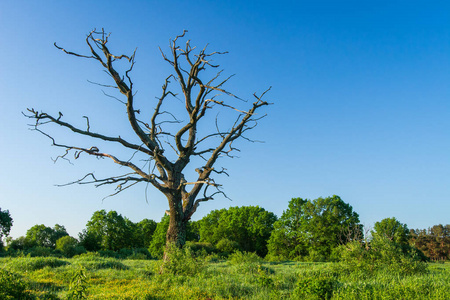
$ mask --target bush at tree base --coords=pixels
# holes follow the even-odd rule
[[[181,249],[171,244],[168,246],[166,246],[165,255],[167,255],[166,259],[160,262],[162,263],[156,265],[157,271],[159,273],[173,275],[183,275],[187,276],[194,275],[204,270],[206,266],[206,262],[205,259],[196,256],[190,247],[185,247]]]

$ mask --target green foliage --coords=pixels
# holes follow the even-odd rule
[[[69,289],[68,300],[88,299],[87,298],[87,277],[85,271],[85,269],[81,267],[74,274],[70,283]]]
[[[55,248],[56,242],[58,239],[64,236],[67,236],[68,234],[64,226],[57,224],[52,228],[42,224],[40,225],[36,225],[30,228],[27,232],[25,237],[26,241],[25,246],[29,247],[32,246]]]
[[[157,225],[157,223],[153,220],[147,219],[145,219],[137,223],[135,228],[134,235],[135,242],[132,246],[139,248],[147,248],[149,247],[152,240],[153,233],[155,232]]]
[[[59,259],[54,257],[20,257],[10,261],[7,267],[15,271],[33,271],[45,268],[46,267],[55,268],[69,264],[66,260]]]
[[[73,258],[74,263],[80,265],[86,269],[89,270],[112,269],[125,270],[129,268],[117,259],[99,256],[101,255],[97,253],[91,253],[89,252],[84,254],[78,255]]]
[[[8,236],[10,231],[13,224],[13,220],[8,210],[2,210],[0,207],[0,241],[2,240],[3,236]]]
[[[32,299],[31,294],[27,291],[27,287],[21,276],[0,268],[0,299],[6,300],[25,299]]]
[[[273,285],[273,280],[270,276],[271,270],[268,268],[258,265],[256,277],[258,284],[264,287],[269,287]]]
[[[187,241],[184,247],[190,248],[193,253],[198,257],[199,256],[205,257],[209,255],[213,254],[217,252],[217,249],[210,243],[205,243],[197,242]]]
[[[25,237],[22,236],[18,238],[8,241],[8,245],[7,248],[8,252],[25,250],[26,249],[30,248],[31,246],[28,241]]]
[[[61,251],[66,257],[70,257],[86,252],[85,248],[81,246],[80,247],[78,241],[74,238],[70,236],[65,236],[63,237],[62,237],[56,241],[56,249]]]
[[[429,259],[436,261],[442,261],[450,259],[450,224],[444,225],[441,224],[433,226],[427,230],[410,230],[410,238],[409,242],[416,248],[421,251],[419,254],[423,254],[425,256]]]
[[[257,254],[250,252],[246,252],[236,251],[235,253],[231,254],[228,258],[229,263],[233,265],[238,265],[248,263],[261,263],[263,260]]]
[[[26,250],[24,253],[31,257],[45,257],[54,256],[55,253],[54,252],[52,248],[40,246],[36,246]]]
[[[333,288],[337,281],[329,276],[320,275],[316,277],[312,277],[300,278],[297,284],[297,288],[295,289],[294,294],[296,298],[305,299],[331,299],[333,294]]]
[[[240,250],[239,244],[235,241],[232,241],[226,238],[222,238],[216,245],[216,249],[224,255],[228,255]]]
[[[201,220],[199,229],[201,242],[208,242],[217,245],[223,239],[227,239],[239,245],[239,249],[243,251],[254,252],[261,256],[267,255],[267,241],[273,228],[273,224],[277,218],[273,213],[269,212],[258,206],[248,206],[246,207],[231,207],[228,209],[215,210],[211,212]]]
[[[19,268],[12,271],[11,267],[20,264],[23,258],[0,258],[0,268],[16,273],[14,284],[22,284],[30,297],[13,297],[9,299],[66,299],[74,288],[71,284],[74,274],[80,270],[80,262],[99,262],[104,260],[121,263],[126,267],[121,269],[111,268],[85,268],[87,297],[94,300],[107,299],[117,300],[122,299],[183,299],[187,300],[208,299],[250,299],[254,300],[279,299],[327,299],[332,284],[332,299],[346,300],[397,299],[437,300],[450,299],[450,264],[429,264],[429,272],[403,276],[383,270],[375,271],[371,277],[365,277],[357,272],[349,272],[339,263],[301,263],[297,262],[267,263],[252,255],[242,254],[235,264],[221,261],[213,263],[205,263],[203,259],[197,260],[204,265],[200,270],[194,272],[190,271],[185,273],[194,275],[173,274],[168,272],[159,274],[161,261],[149,260],[139,261],[104,258],[96,254],[84,254],[66,260],[68,264],[58,267],[46,267],[32,271]],[[255,268],[249,268],[253,260],[259,259]],[[1,287],[8,286],[0,282],[0,291],[4,291]],[[192,253],[191,258],[199,259]],[[0,295],[0,299],[8,299]],[[181,263],[187,260],[177,260]]]
[[[161,220],[157,225],[155,230],[153,234],[152,240],[148,249],[152,257],[158,258],[162,258],[163,256],[166,243],[166,238],[167,232],[169,225],[170,218],[168,215],[164,215]]]
[[[186,275],[184,276],[196,275],[204,269],[206,262],[202,259],[196,256],[190,247],[185,247],[181,249],[175,246],[176,245],[169,244],[166,248],[165,254],[167,258],[159,265],[160,272],[164,274],[179,275]]]
[[[101,211],[96,211],[86,225],[86,231],[84,235],[91,242],[93,240],[99,243],[102,250],[111,250],[116,251],[125,248],[131,248],[133,241],[133,223],[115,211],[109,211],[107,214],[105,210],[99,210]],[[87,250],[88,248],[84,244],[83,245]]]
[[[370,245],[356,241],[340,246],[341,264],[337,267],[349,273],[353,273],[355,276],[368,277],[381,273],[395,274],[399,276],[406,276],[416,274],[423,274],[427,272],[427,264],[421,261],[420,257],[415,249],[410,247],[407,251],[403,245],[397,244],[387,237],[381,236],[377,236]]]
[[[329,259],[332,252],[340,243],[346,242],[348,238],[343,233],[351,229],[360,230],[358,214],[354,212],[351,206],[343,201],[337,196],[325,198],[319,198],[312,201],[299,198],[294,198],[290,201],[288,209],[284,212],[282,216],[274,225],[274,229],[271,234],[268,244],[269,253],[267,258],[271,260],[294,259],[317,261],[324,261]]]
[[[88,232],[85,228],[79,234],[79,241],[80,246],[84,247],[86,250],[92,252],[97,251],[101,249],[101,245],[102,237],[98,235],[91,231]]]
[[[381,239],[385,238],[390,240],[396,244],[404,246],[408,245],[409,234],[409,230],[406,224],[401,223],[393,217],[394,218],[386,218],[379,222],[376,222],[374,226],[374,230],[371,232],[373,239]]]
[[[246,274],[258,274],[258,270],[263,262],[263,260],[256,253],[236,251],[228,257],[228,263],[233,266],[235,271],[239,273]]]

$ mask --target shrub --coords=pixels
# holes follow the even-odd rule
[[[378,237],[372,241],[371,246],[355,241],[339,247],[341,262],[336,268],[342,268],[350,272],[358,272],[359,275],[370,276],[378,272],[387,272],[398,275],[407,275],[418,274],[427,272],[427,267],[426,263],[422,262],[418,252],[413,248],[400,245],[384,237]]]
[[[79,268],[74,274],[71,280],[69,288],[68,300],[83,299],[87,299],[87,280],[84,268]]]
[[[9,300],[22,299],[26,300],[27,299],[32,299],[31,295],[28,293],[26,285],[20,276],[0,268],[0,299]]]
[[[165,274],[182,275],[194,275],[200,272],[205,268],[206,262],[202,259],[196,257],[194,253],[190,247],[184,247],[182,250],[174,245],[173,245],[166,247],[167,259],[157,266],[161,273]]]
[[[324,275],[318,275],[320,276],[302,278],[297,282],[297,286],[294,291],[294,295],[299,299],[306,299],[310,298],[321,299],[331,299],[333,292],[334,285],[336,284],[336,280],[331,277]]]
[[[259,266],[263,261],[256,253],[250,252],[243,252],[237,251],[228,257],[229,264],[233,265],[236,272],[246,274],[257,274]]]
[[[229,262],[232,264],[236,265],[246,263],[260,263],[264,260],[255,253],[251,252],[246,252],[236,251],[236,252],[230,255],[229,258]]]
[[[216,245],[217,250],[223,254],[221,255],[228,255],[240,250],[240,248],[239,243],[230,240],[226,238],[224,238],[220,240]]]
[[[196,256],[200,256],[204,257],[206,256],[217,252],[216,248],[210,243],[206,242],[197,242],[187,241],[185,247],[189,247],[194,253]]]
[[[52,249],[47,247],[38,246],[30,248],[27,252],[30,257],[48,257],[53,255],[54,253]]]
[[[116,252],[112,250],[101,250],[97,252],[99,253],[99,255],[103,257],[112,258],[120,258],[120,255]]]
[[[124,259],[133,254],[133,250],[128,248],[123,248],[118,251],[116,259],[117,258],[119,258]]]
[[[70,236],[65,236],[63,237],[62,237],[56,241],[56,249],[62,252],[65,256],[69,258],[82,253],[86,252],[85,248],[81,246],[80,247],[78,241],[74,238]]]
[[[133,249],[131,254],[127,257],[127,259],[136,260],[144,260],[152,258],[149,252],[146,248],[135,248],[137,249]]]

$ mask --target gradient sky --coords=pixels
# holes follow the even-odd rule
[[[216,58],[227,74],[236,74],[227,88],[246,100],[272,86],[267,99],[275,104],[265,109],[269,116],[251,133],[251,137],[266,143],[240,143],[240,159],[223,159],[220,164],[227,168],[231,177],[218,179],[232,201],[221,197],[201,205],[194,217],[198,220],[211,210],[231,206],[258,205],[280,216],[292,197],[313,199],[337,194],[353,207],[368,228],[385,217],[395,217],[410,228],[426,228],[433,225],[450,223],[450,4],[446,1],[127,1],[19,1],[0,1],[0,203],[1,209],[9,209],[14,221],[11,236],[19,237],[35,224],[64,225],[72,236],[77,236],[96,209],[115,210],[135,222],[148,218],[159,221],[168,205],[164,197],[153,188],[142,185],[112,198],[102,199],[113,191],[111,187],[76,186],[62,187],[54,186],[75,180],[92,171],[99,175],[116,174],[120,169],[108,161],[85,156],[72,164],[62,161],[54,164],[51,159],[62,153],[43,136],[28,130],[29,121],[20,113],[30,107],[52,113],[63,112],[65,120],[84,125],[83,114],[90,117],[92,130],[114,135],[127,128],[124,111],[120,104],[104,96],[100,87],[86,81],[108,82],[100,66],[93,61],[67,56],[53,46],[54,42],[73,51],[86,53],[85,36],[91,29],[104,27],[111,34],[110,47],[116,53],[130,53],[137,47],[136,67],[131,75],[138,91],[137,102],[152,107],[170,70],[161,58],[158,47],[167,51],[170,39],[187,29],[193,45],[203,46],[208,43],[211,50],[229,51],[228,55]],[[60,130],[54,133],[63,140],[92,145],[89,141]]]

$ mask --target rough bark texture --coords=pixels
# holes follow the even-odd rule
[[[76,160],[83,153],[98,157],[111,159],[113,162],[130,169],[126,174],[104,178],[97,178],[91,173],[69,184],[80,184],[91,183],[97,186],[112,184],[117,186],[116,191],[111,196],[142,182],[152,185],[164,194],[168,200],[170,211],[170,225],[167,234],[167,242],[182,247],[186,240],[186,225],[202,201],[207,201],[219,194],[226,196],[212,177],[213,174],[227,174],[224,169],[214,168],[218,158],[225,156],[233,157],[233,152],[238,150],[233,144],[236,139],[250,140],[244,134],[255,127],[262,116],[257,114],[257,110],[269,103],[262,99],[267,90],[259,96],[254,94],[254,101],[251,105],[224,89],[224,85],[232,76],[219,80],[222,70],[209,78],[200,78],[206,69],[220,67],[211,63],[213,56],[225,54],[221,52],[207,52],[206,47],[201,50],[195,50],[188,39],[183,48],[178,45],[178,40],[184,37],[185,32],[171,41],[170,54],[166,55],[161,51],[164,60],[173,67],[174,72],[165,79],[161,95],[153,102],[154,112],[148,120],[139,120],[140,110],[135,108],[134,101],[135,93],[130,75],[133,68],[136,51],[131,55],[113,55],[107,46],[109,35],[102,31],[98,32],[94,30],[87,35],[86,42],[90,51],[88,55],[76,54],[54,44],[59,49],[69,55],[97,61],[113,80],[113,84],[98,84],[101,86],[114,89],[118,96],[106,95],[122,103],[127,114],[129,123],[141,144],[135,144],[120,136],[108,136],[91,130],[88,117],[83,116],[86,120],[86,128],[80,128],[62,120],[62,112],[55,116],[30,108],[28,117],[35,120],[34,129],[52,140],[53,145],[65,149],[65,153],[55,159],[67,159],[69,153],[73,153]],[[116,143],[131,151],[131,157],[121,158],[110,153],[104,152],[94,145],[89,148],[68,144],[57,143],[55,138],[41,128],[52,124],[59,125],[75,133],[96,140],[101,140]],[[235,121],[226,126],[221,126],[217,118],[214,123],[204,127],[211,131],[198,132],[198,125],[206,114],[218,115],[217,110],[229,110],[235,114]],[[194,170],[199,174],[191,182],[185,179],[185,169],[193,157],[200,157],[205,162]],[[172,108],[165,102],[174,96],[178,102],[182,99],[184,115],[180,117],[172,113]],[[115,65],[125,60],[129,65],[129,69],[120,75]],[[237,108],[237,104],[249,105],[247,110]],[[176,124],[179,129],[172,130]]]

